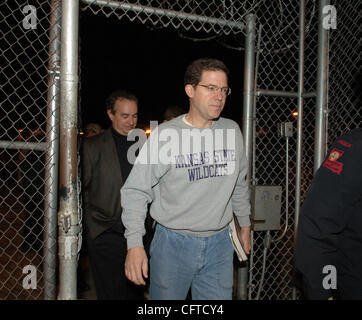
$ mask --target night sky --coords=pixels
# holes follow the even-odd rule
[[[150,120],[162,121],[162,115],[167,106],[176,104],[188,110],[188,102],[184,90],[183,79],[185,70],[188,64],[197,58],[206,57],[219,58],[229,67],[231,73],[230,82],[232,93],[228,98],[222,116],[235,119],[240,125],[242,121],[242,104],[243,52],[227,48],[219,44],[213,39],[209,41],[193,41],[179,37],[178,32],[173,27],[163,28],[156,28],[144,25],[137,21],[130,22],[126,19],[120,20],[113,16],[107,17],[102,14],[95,15],[89,11],[81,12],[80,27],[81,61],[81,119],[83,127],[89,122],[98,122],[104,129],[110,125],[105,109],[105,99],[111,91],[121,88],[125,88],[134,92],[139,97],[139,127],[144,128],[148,125]],[[211,35],[188,31],[186,36],[209,37]],[[240,46],[244,43],[240,36]]]

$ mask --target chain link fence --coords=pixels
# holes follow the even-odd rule
[[[287,4],[281,1],[274,1],[274,6],[269,3],[262,4],[259,8],[265,14],[257,14],[258,38],[256,89],[257,94],[255,124],[256,129],[253,180],[256,185],[275,185],[283,187],[281,218],[281,231],[253,231],[253,250],[249,281],[249,299],[291,299],[299,296],[298,290],[293,294],[294,283],[292,270],[295,224],[297,153],[297,115],[292,116],[297,109],[299,42],[298,30],[299,26],[299,1],[293,1]],[[327,27],[331,21],[326,15],[334,13],[335,7],[337,16],[337,29],[329,29],[329,91],[328,108],[324,114],[328,131],[327,142],[331,143],[336,137],[349,129],[361,126],[361,88],[357,78],[361,71],[361,1],[336,1],[330,3],[333,7],[325,7],[325,22]],[[300,195],[303,200],[309,188],[313,175],[316,122],[316,100],[318,56],[318,16],[319,6],[318,1],[305,1],[304,89],[305,95],[303,109],[303,146],[302,155]],[[292,137],[281,136],[279,126],[290,122],[294,128]],[[270,244],[265,243],[270,234],[272,240]]]
[[[59,21],[55,21],[51,9],[51,1],[4,1],[0,4],[1,44],[2,57],[1,62],[0,99],[1,103],[0,142],[1,183],[0,192],[0,299],[38,299],[51,298],[48,293],[55,292],[56,226],[49,214],[56,211],[56,195],[57,177],[50,172],[55,167],[54,158],[56,154],[53,148],[56,140],[54,134],[57,130],[53,120],[56,112],[49,107],[56,102],[56,95],[50,93],[55,84],[55,68],[52,64],[55,58],[54,43],[57,37],[52,30]]]
[[[297,128],[298,90],[299,28],[299,1],[294,1],[289,3],[274,1],[272,5],[266,3],[258,8],[263,15],[257,15],[257,32],[256,91],[255,122],[254,165],[252,181],[256,185],[282,186],[280,230],[253,231],[253,250],[250,267],[249,288],[249,299],[292,299],[293,286],[292,275],[292,265],[294,241],[295,216],[297,153]],[[317,63],[318,15],[318,1],[306,1],[305,30],[306,52],[310,53],[306,56],[305,71],[305,91],[315,92]],[[315,98],[307,98],[304,104],[304,155],[308,154],[302,168],[302,194],[304,194],[311,180],[313,173],[313,152],[314,124],[306,119],[314,119],[315,105]],[[292,133],[289,137],[281,133],[281,129],[287,125],[292,125]]]
[[[55,15],[55,8],[59,8],[59,1],[7,1],[0,3],[0,20],[3,36],[0,41],[2,50],[0,99],[1,103],[0,144],[1,177],[0,198],[0,299],[55,299],[56,279],[56,224],[53,218],[57,208],[57,163],[57,128],[59,49],[59,12]],[[292,265],[296,209],[297,169],[297,118],[292,113],[298,108],[299,70],[299,1],[221,1],[185,0],[181,1],[153,0],[116,1],[110,0],[81,0],[81,10],[140,22],[146,25],[183,30],[195,35],[202,33],[223,37],[224,45],[242,50],[245,34],[246,17],[250,12],[256,15],[255,112],[252,163],[251,183],[255,185],[273,185],[282,187],[282,205],[279,230],[253,231],[253,249],[248,268],[249,276],[248,299],[291,299],[293,295]],[[361,125],[361,99],[357,79],[360,74],[361,22],[361,4],[359,0],[332,2],[337,11],[337,28],[330,30],[328,111],[325,115],[328,126],[328,142],[347,130]],[[313,176],[316,96],[318,59],[318,0],[305,0],[305,40],[303,126],[303,147],[301,173],[301,199],[305,196]],[[290,136],[280,135],[280,130],[286,123],[295,128]],[[36,268],[36,286],[32,288],[31,270],[28,266]]]
[[[330,43],[329,54],[330,58],[329,73],[328,138],[329,143],[332,143],[335,138],[350,129],[361,127],[362,119],[362,99],[361,95],[362,89],[361,83],[362,83],[361,73],[362,69],[361,63],[362,41],[361,29],[362,21],[362,5],[361,1],[355,0],[350,1],[332,1],[336,9],[337,19],[336,30],[331,30],[330,37]]]

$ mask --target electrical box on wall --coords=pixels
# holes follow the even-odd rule
[[[255,185],[251,187],[251,193],[250,197],[251,203],[251,220],[252,226],[254,231],[279,230],[280,228],[281,203],[282,186],[263,186]]]

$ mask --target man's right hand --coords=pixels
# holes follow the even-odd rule
[[[144,278],[148,278],[148,259],[145,251],[143,247],[136,247],[128,250],[125,263],[125,274],[128,279],[134,283],[138,285],[146,285]]]

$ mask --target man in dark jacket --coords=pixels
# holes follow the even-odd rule
[[[362,129],[355,129],[337,138],[333,144],[327,156],[315,176],[310,190],[304,202],[299,222],[296,247],[295,266],[302,276],[303,290],[307,299],[362,299]]]
[[[136,127],[138,112],[138,101],[136,96],[129,92],[119,90],[112,93],[106,101],[107,113],[113,125],[99,135],[84,139],[83,152],[83,179],[85,228],[91,266],[96,288],[97,298],[117,300],[122,299],[143,299],[143,289],[134,285],[127,280],[124,274],[124,264],[127,251],[126,241],[124,237],[124,229],[121,218],[120,190],[127,178],[132,166],[127,157],[128,148],[135,142],[126,140],[128,133]]]

